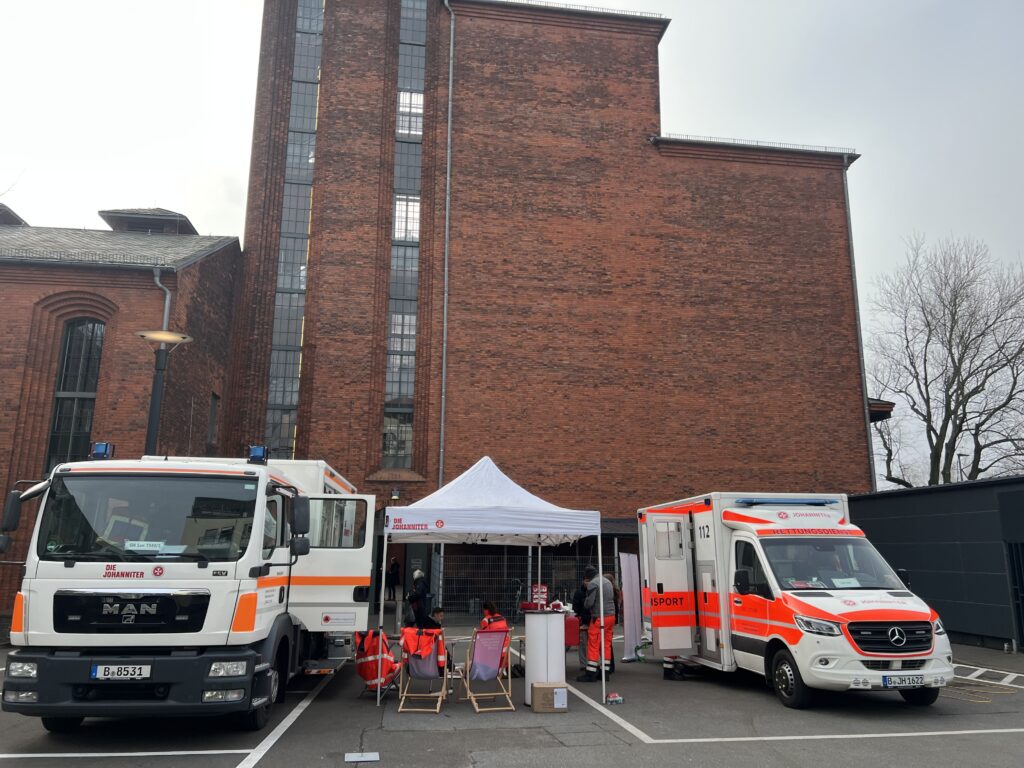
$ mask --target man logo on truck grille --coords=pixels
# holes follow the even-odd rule
[[[907,637],[903,629],[897,625],[890,628],[888,633],[888,637],[892,646],[901,647],[907,642]]]
[[[125,623],[131,623],[136,615],[157,615],[158,603],[141,603],[137,604],[129,603],[123,606],[119,603],[106,603],[102,605],[102,615],[120,615]],[[126,621],[126,617],[131,617],[131,621]]]

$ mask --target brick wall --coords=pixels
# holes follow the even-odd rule
[[[659,133],[657,51],[662,23],[457,1],[450,293],[445,479],[451,479],[486,453],[528,489],[562,505],[630,516],[638,506],[716,489],[779,491],[864,491],[871,487],[843,182],[843,157],[649,141]],[[417,366],[415,475],[379,471],[387,279],[397,4],[366,1],[329,5],[323,66],[300,440],[301,454],[324,458],[364,490],[382,494],[397,485],[409,501],[433,490],[438,469],[443,267],[448,16],[440,4],[430,4]]]
[[[17,480],[43,478],[64,326],[68,320],[87,315],[106,322],[92,431],[93,440],[106,439],[115,443],[117,457],[140,457],[144,447],[154,365],[153,347],[135,336],[136,331],[161,327],[164,296],[147,270],[0,264],[0,283],[9,288],[0,304],[0,330],[6,342],[0,346],[0,485],[5,494]],[[233,281],[239,253],[234,245],[175,274],[164,273],[162,280],[172,291],[172,329],[186,331],[197,340],[170,355],[159,446],[160,451],[187,453],[189,423],[187,410],[194,396],[197,403],[192,429],[202,442],[193,442],[192,455],[204,454],[210,391],[224,391]],[[27,503],[11,549],[0,560],[23,561],[35,520],[36,502]],[[21,568],[0,564],[0,615],[8,610],[21,579]]]
[[[231,352],[230,381],[223,449],[229,455],[238,455],[249,444],[263,441],[269,383],[269,371],[286,155],[297,0],[265,0],[249,176],[244,244],[245,248],[239,271],[236,327],[244,331],[236,335]]]

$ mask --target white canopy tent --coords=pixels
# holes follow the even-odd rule
[[[378,631],[383,633],[384,619],[385,570],[388,562],[387,549],[389,542],[416,543],[454,543],[538,546],[554,546],[575,541],[586,536],[598,536],[598,569],[602,568],[599,512],[571,510],[554,505],[530,493],[506,476],[489,457],[485,456],[464,473],[430,495],[408,506],[385,508],[384,545],[381,570]],[[605,701],[604,646],[601,642],[602,667],[602,701]],[[603,615],[603,589],[598,594]]]

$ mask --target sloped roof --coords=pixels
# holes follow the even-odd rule
[[[0,262],[24,262],[148,269],[155,267],[178,270],[206,256],[233,245],[238,246],[238,238],[191,235],[157,234],[24,226],[1,226],[0,231]]]
[[[176,234],[199,234],[191,222],[184,214],[162,208],[127,208],[121,209],[100,210],[97,214],[114,229],[126,229],[133,222],[145,222],[150,225],[155,224],[160,225],[153,228],[162,228],[163,224],[172,223],[176,225]]]
[[[26,225],[27,223],[7,205],[0,203],[0,225]]]

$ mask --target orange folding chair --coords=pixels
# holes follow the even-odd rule
[[[402,629],[401,644],[404,657],[401,666],[399,689],[399,712],[439,713],[447,695],[449,682],[443,630],[408,627]],[[439,690],[434,690],[435,683],[439,683]]]

